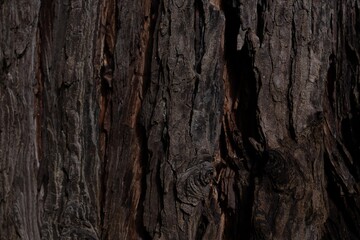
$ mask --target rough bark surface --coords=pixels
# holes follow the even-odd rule
[[[253,239],[360,239],[360,5],[360,0],[256,0],[139,0],[47,0],[19,1],[0,0],[0,239]]]

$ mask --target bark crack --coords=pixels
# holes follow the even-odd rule
[[[289,81],[287,94],[288,110],[289,131],[289,133],[291,138],[296,141],[297,136],[296,135],[293,116],[294,115],[293,110],[293,87],[295,75],[295,60],[297,55],[297,51],[296,46],[297,48],[296,37],[296,24],[294,19],[295,13],[295,8],[293,5],[293,16],[291,26],[291,51],[290,62]]]
[[[204,8],[202,0],[195,0],[195,15],[194,19],[195,39],[195,69],[198,74],[201,74],[201,71],[202,59],[205,53],[205,28],[206,26],[204,12]]]

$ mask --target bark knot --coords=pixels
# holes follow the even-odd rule
[[[204,200],[207,196],[209,194],[210,184],[214,176],[214,169],[211,162],[205,161],[191,167],[181,174],[177,183],[178,198],[182,204],[181,205],[181,209],[186,213],[190,214],[192,211],[192,209],[198,205],[200,201]]]

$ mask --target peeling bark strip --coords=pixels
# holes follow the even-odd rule
[[[360,0],[285,1],[205,0],[116,0],[18,1],[0,0],[0,239],[292,239],[360,239],[360,200],[359,196],[360,160]]]

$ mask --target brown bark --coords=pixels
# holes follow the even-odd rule
[[[360,239],[359,187],[360,169],[360,103],[359,98],[360,72],[360,0],[285,1],[203,0],[155,0],[23,1],[0,0],[0,239]]]

